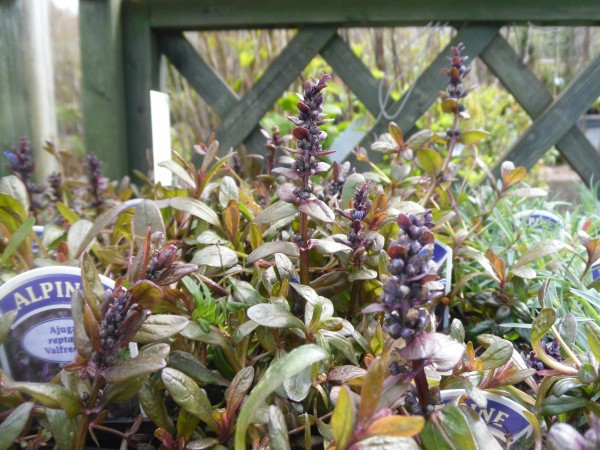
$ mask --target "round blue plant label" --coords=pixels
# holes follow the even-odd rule
[[[483,391],[487,401],[487,407],[483,409],[478,407],[476,403],[467,396],[465,404],[476,412],[483,419],[491,433],[502,444],[506,444],[508,435],[512,436],[512,443],[531,434],[533,430],[529,422],[523,414],[525,408],[510,399],[498,395]],[[441,394],[443,403],[447,404],[462,395],[466,395],[466,391],[461,389],[442,390]]]
[[[71,312],[71,296],[75,290],[81,289],[81,270],[75,267],[61,266],[54,266],[34,269],[16,276],[0,287],[0,313],[4,314],[17,309],[17,316],[4,343],[0,348],[0,363],[4,371],[16,379],[22,381],[47,381],[53,377],[64,364],[72,361],[76,353],[74,342],[74,327]],[[113,289],[114,281],[100,275],[101,282],[106,289]]]
[[[562,228],[563,225],[560,217],[548,211],[542,210],[527,210],[515,214],[514,217],[516,223],[524,223],[527,228],[552,231],[558,228]]]

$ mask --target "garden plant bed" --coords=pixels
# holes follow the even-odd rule
[[[396,449],[597,448],[600,438],[599,418],[600,298],[598,291],[600,248],[597,192],[581,190],[581,205],[566,212],[546,199],[547,191],[527,184],[527,170],[505,161],[497,179],[478,156],[476,144],[488,137],[487,131],[471,128],[464,100],[469,92],[463,45],[452,48],[446,90],[440,93],[440,107],[453,124],[442,134],[424,129],[406,138],[395,123],[368,149],[356,148],[354,157],[371,169],[359,174],[349,162],[329,164],[323,128],[328,118],[322,113],[329,74],[307,81],[297,104],[291,136],[282,136],[278,129],[265,130],[265,150],[260,174],[233,152],[221,153],[216,139],[196,146],[193,162],[177,157],[163,164],[179,179],[176,186],[161,186],[144,177],[142,187],[103,178],[101,162],[91,154],[84,162],[85,174],[75,179],[65,171],[51,176],[45,188],[32,183],[33,161],[27,141],[7,155],[13,174],[0,181],[0,220],[3,283],[38,266],[79,266],[82,281],[71,297],[73,359],[45,382],[19,380],[19,373],[3,373],[0,385],[0,449],[49,446],[77,450],[90,446],[96,434],[115,448],[214,449]],[[20,307],[46,299],[32,291],[0,316],[0,341],[10,343]],[[128,400],[139,404],[144,412],[123,424],[109,421],[111,408]],[[48,149],[63,167],[71,157],[49,145]],[[374,153],[383,153],[383,164],[372,163]],[[40,238],[34,232],[35,225],[45,225]],[[100,275],[115,282],[110,290]],[[27,322],[26,335],[36,326]]]

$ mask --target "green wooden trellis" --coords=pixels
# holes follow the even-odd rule
[[[84,86],[84,108],[87,147],[99,153],[109,164],[110,175],[118,176],[134,169],[146,172],[146,151],[151,146],[148,90],[159,88],[159,64],[161,55],[166,56],[222,120],[216,137],[225,149],[243,144],[256,151],[264,148],[264,139],[258,132],[258,122],[316,54],[321,54],[370,112],[378,119],[361,144],[368,149],[373,135],[384,132],[388,123],[380,114],[377,82],[336,31],[340,28],[354,26],[416,26],[433,21],[452,24],[458,31],[449,46],[464,41],[471,61],[479,56],[533,119],[533,124],[512,147],[505,158],[529,168],[554,144],[585,182],[600,175],[600,155],[575,124],[600,94],[600,56],[595,59],[555,100],[499,33],[500,27],[509,24],[533,22],[542,25],[600,25],[600,0],[585,0],[536,2],[465,0],[459,3],[443,0],[366,2],[362,0],[301,1],[259,0],[80,0]],[[244,97],[240,99],[220,77],[195,51],[182,32],[189,29],[298,28],[297,34]],[[448,47],[421,74],[407,96],[386,107],[391,111],[403,104],[402,114],[396,121],[404,133],[415,131],[415,123],[437,98],[437,92],[448,82],[441,70],[447,63]],[[91,29],[102,31],[103,47],[92,39]],[[108,57],[108,61],[98,62],[98,52]],[[114,58],[113,54],[123,55],[122,61]]]

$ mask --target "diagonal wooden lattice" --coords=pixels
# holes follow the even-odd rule
[[[597,152],[575,123],[600,94],[600,84],[591,82],[600,75],[600,57],[591,63],[556,101],[526,65],[522,64],[513,49],[498,33],[498,26],[466,26],[461,29],[454,38],[415,82],[411,89],[398,101],[386,106],[388,111],[395,111],[402,104],[402,113],[396,121],[404,133],[415,131],[415,123],[437,98],[437,93],[448,81],[441,71],[446,65],[450,47],[460,42],[465,43],[471,60],[479,56],[533,119],[534,123],[512,147],[506,158],[529,168],[554,144],[584,181],[589,181],[595,173],[600,173],[600,160]],[[313,28],[301,30],[268,68],[263,75],[243,98],[239,98],[219,76],[197,53],[181,33],[163,33],[158,36],[159,49],[173,64],[222,119],[222,124],[216,134],[224,149],[244,144],[258,152],[264,147],[264,139],[258,131],[258,122],[316,54],[320,53],[358,98],[377,119],[371,131],[366,135],[361,144],[368,149],[373,138],[386,130],[388,123],[382,114],[378,94],[378,82],[337,33],[336,28]],[[499,163],[494,171],[499,172]]]
[[[262,151],[265,142],[258,132],[259,121],[315,55],[321,54],[376,119],[373,128],[360,143],[368,149],[373,138],[386,130],[389,116],[401,109],[395,120],[406,135],[416,131],[415,123],[436,99],[436,94],[448,81],[440,70],[447,65],[448,47],[441,52],[400,100],[380,105],[377,81],[337,33],[338,29],[349,27],[423,26],[429,23],[448,23],[460,30],[451,45],[464,41],[471,60],[479,56],[533,119],[533,124],[512,147],[506,157],[521,165],[531,166],[554,144],[586,183],[600,173],[599,153],[576,126],[577,120],[600,94],[600,60],[596,59],[555,99],[497,32],[502,25],[531,24],[555,26],[600,25],[599,0],[549,0],[524,4],[516,0],[489,3],[482,0],[464,0],[459,7],[442,0],[379,2],[356,0],[306,1],[302,2],[227,0],[79,0],[83,80],[82,85],[86,148],[99,154],[106,163],[106,174],[114,178],[137,170],[147,173],[147,150],[151,147],[149,89],[160,89],[160,59],[166,56],[222,119],[217,135],[224,150],[243,143],[254,151]],[[299,28],[298,33],[243,98],[237,96],[196,52],[182,34],[183,30],[220,30],[246,28]],[[350,149],[336,149],[338,155]]]

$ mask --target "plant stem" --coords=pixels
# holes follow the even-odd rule
[[[421,205],[425,206],[433,194],[439,183],[439,176],[445,174],[449,166],[453,153],[455,147],[458,140],[458,136],[453,135],[450,138],[448,148],[448,152],[441,169],[439,174],[433,178],[432,182],[427,192],[421,201]],[[454,115],[454,121],[453,125],[452,130],[459,130],[459,114],[457,111]]]
[[[430,392],[424,369],[425,361],[423,360],[415,360],[414,363],[417,368],[417,372],[414,379],[420,404],[423,408],[428,404],[429,400],[429,396]]]
[[[90,422],[90,414],[85,412],[79,424],[76,434],[75,444],[72,450],[84,450]],[[93,409],[97,401],[99,393],[104,382],[103,374],[96,373],[90,394],[89,403]]]
[[[300,211],[300,223],[301,245],[299,248],[300,262],[300,280],[301,284],[308,285],[309,281],[309,272],[308,249],[308,218],[306,214]]]

